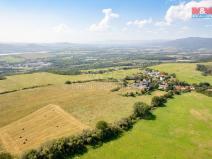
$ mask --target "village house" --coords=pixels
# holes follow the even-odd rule
[[[175,89],[179,91],[180,91],[190,90],[188,91],[192,90],[196,89],[192,86],[181,86],[177,85],[176,87],[175,85]]]
[[[134,87],[139,88],[137,89],[145,90],[143,89],[149,90],[150,86],[150,80],[142,79],[144,80],[134,83]]]
[[[160,84],[159,85],[158,89],[165,90],[168,88],[168,84],[165,82],[164,82]]]

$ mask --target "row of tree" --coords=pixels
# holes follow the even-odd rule
[[[197,64],[196,69],[197,70],[202,72],[202,75],[206,76],[207,75],[212,75],[212,67],[211,66],[207,66],[202,64]]]
[[[203,83],[195,84],[194,85],[196,92],[201,93],[210,97],[212,97],[212,85],[211,87],[210,83],[206,82],[201,82]]]

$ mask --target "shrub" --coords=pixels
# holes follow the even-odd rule
[[[38,156],[38,151],[36,150],[31,150],[29,151],[22,156],[21,158],[24,159],[36,159],[40,156]]]
[[[152,98],[151,105],[154,107],[158,107],[163,105],[166,101],[166,97],[162,96],[160,97],[156,96]]]
[[[108,128],[108,123],[104,121],[98,121],[96,125],[96,128],[100,130],[104,130]]]
[[[13,159],[13,156],[9,153],[5,152],[1,152],[3,153],[0,153],[0,159]]]
[[[111,89],[111,92],[119,91],[121,88],[120,87],[116,87],[116,88]]]
[[[115,125],[115,126],[119,128],[120,131],[126,131],[130,129],[131,127],[132,129],[133,123],[133,119],[129,117],[128,118],[124,118],[120,120],[113,124]]]
[[[65,84],[72,84],[72,82],[70,81],[66,81]]]
[[[164,97],[167,98],[172,98],[174,94],[173,91],[167,91],[169,92],[165,94]]]
[[[142,102],[136,102],[134,105],[134,112],[133,113],[135,117],[145,117],[145,114],[146,116],[149,112],[150,107],[146,104]]]
[[[7,77],[1,76],[0,75],[0,80],[5,80],[6,78]]]

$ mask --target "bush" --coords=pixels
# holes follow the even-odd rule
[[[130,129],[131,127],[132,129],[133,123],[133,119],[129,117],[128,118],[124,118],[115,123],[114,125],[120,129],[120,131],[126,131]]]
[[[96,125],[96,128],[100,130],[104,130],[108,128],[108,123],[104,121],[98,121]]]
[[[0,80],[5,80],[6,78],[7,77],[1,76],[0,75]]]
[[[2,152],[4,153],[0,153],[0,159],[13,159],[12,155],[10,153]]]
[[[21,158],[24,159],[35,159],[39,158],[39,156],[38,151],[34,150],[31,150],[29,151],[22,156]]]
[[[146,104],[142,102],[136,102],[134,105],[134,110],[133,115],[136,117],[144,117],[149,113],[150,107]]]
[[[121,88],[120,87],[116,87],[116,88],[111,89],[111,92],[119,91]]]
[[[72,82],[70,81],[66,81],[65,84],[72,84]]]
[[[162,96],[160,97],[156,96],[152,98],[151,105],[154,107],[158,107],[163,105],[166,101],[166,97]]]
[[[167,91],[169,92],[165,94],[164,97],[167,98],[172,98],[174,94],[173,91]]]

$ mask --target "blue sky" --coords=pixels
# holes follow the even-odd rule
[[[172,39],[191,36],[212,37],[212,19],[191,19],[191,7],[212,7],[212,0],[198,0],[194,1],[186,0],[185,1],[179,0],[50,0],[0,0],[0,41],[3,42],[89,42],[119,40],[141,40],[164,39]]]

